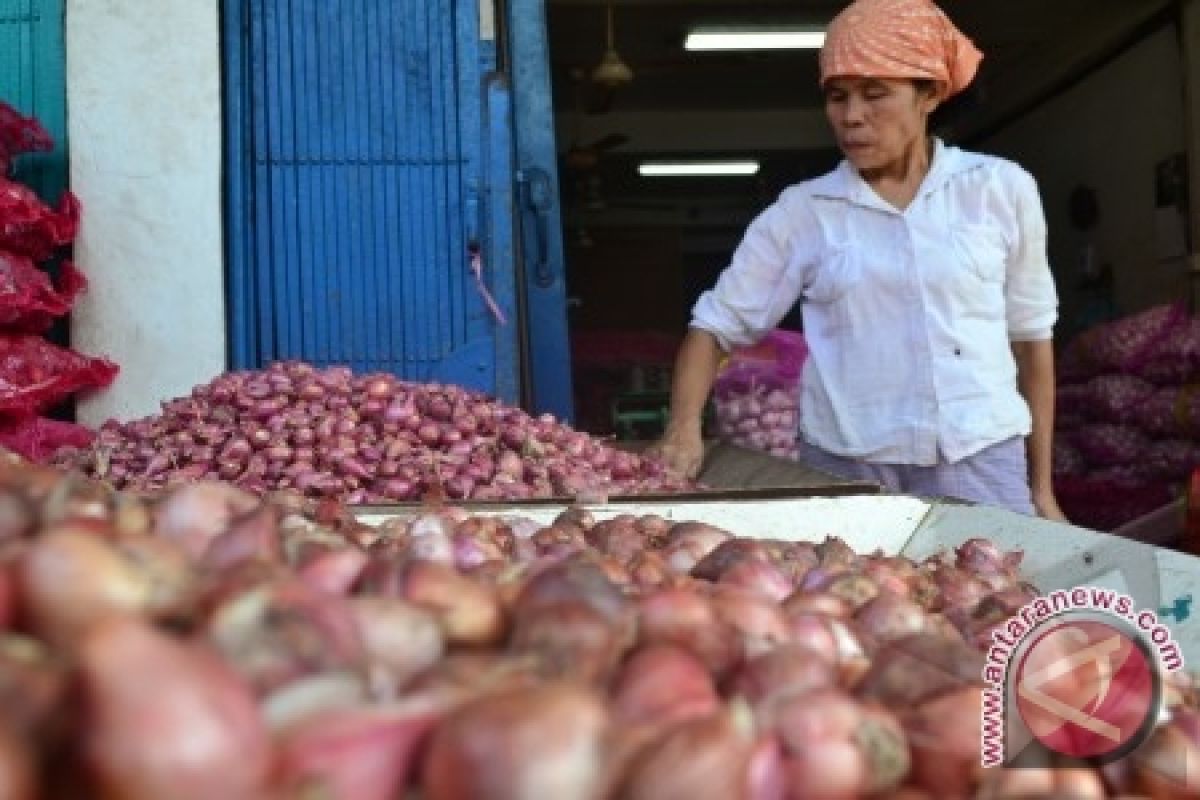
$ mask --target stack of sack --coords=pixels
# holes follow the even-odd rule
[[[1074,523],[1108,531],[1170,502],[1181,490],[1194,467],[1200,465],[1200,320],[1190,318],[1186,305],[1173,302],[1087,330],[1070,343],[1059,358],[1054,466],[1056,490],[1064,511]]]
[[[116,364],[57,346],[44,337],[57,319],[67,314],[86,285],[85,278],[63,254],[78,234],[80,206],[73,194],[65,191],[56,209],[48,206],[28,187],[8,178],[19,154],[53,150],[52,138],[36,120],[22,115],[12,107],[0,101],[0,445],[35,461],[45,461],[62,446],[87,447],[94,435],[85,427],[44,416],[78,392],[108,386],[117,374]],[[42,264],[57,266],[57,285],[53,282]]]

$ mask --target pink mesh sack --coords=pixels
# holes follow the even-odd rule
[[[1082,454],[1069,437],[1060,436],[1055,437],[1053,447],[1053,473],[1055,476],[1084,475],[1088,469],[1087,463]]]
[[[1146,466],[1151,476],[1156,479],[1171,481],[1185,480],[1195,467],[1200,466],[1200,443],[1186,439],[1166,439],[1152,442],[1146,452]]]
[[[1087,384],[1088,400],[1090,407],[1088,416],[1098,420],[1116,423],[1127,423],[1136,414],[1137,408],[1149,398],[1155,391],[1154,385],[1140,378],[1130,375],[1119,375],[1115,374],[1095,377]]]
[[[767,453],[781,458],[794,459],[798,456],[797,443],[800,408],[800,375],[809,351],[802,334],[778,330],[770,333],[754,347],[736,349],[713,385],[718,437],[733,444]]]
[[[1138,373],[1141,367],[1155,359],[1159,349],[1187,320],[1187,307],[1181,302],[1156,307],[1093,328],[1081,334],[1070,343],[1062,354],[1059,374],[1062,379],[1074,381],[1107,373]]]
[[[1130,464],[1145,458],[1150,442],[1140,430],[1131,426],[1126,426],[1101,423],[1086,426],[1078,430],[1073,437],[1073,442],[1088,463],[1095,468]]]
[[[1161,387],[1152,394],[1131,413],[1131,422],[1152,437],[1187,438],[1200,434],[1200,385],[1189,384],[1181,387]]]
[[[1091,391],[1087,383],[1062,383],[1057,386],[1055,406],[1055,422],[1057,430],[1071,430],[1079,427],[1087,421],[1091,403]]]
[[[1136,463],[1132,464],[1121,464],[1104,467],[1090,471],[1086,476],[1093,481],[1105,482],[1124,488],[1132,488],[1146,486],[1154,480],[1154,473],[1146,463]]]
[[[1117,480],[1098,478],[1090,476],[1065,476],[1055,480],[1055,492],[1061,508],[1072,523],[1096,530],[1111,531],[1132,520],[1163,506],[1172,500],[1170,486],[1153,482],[1132,485],[1125,476],[1120,476]]]
[[[1140,366],[1138,374],[1147,380],[1160,385],[1180,384],[1188,382],[1200,374],[1200,319],[1189,319],[1170,334],[1159,349]]]

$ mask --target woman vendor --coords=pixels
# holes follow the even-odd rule
[[[828,473],[876,482],[889,490],[925,496],[948,496],[1062,520],[1051,483],[1054,376],[1052,333],[1057,317],[1057,295],[1047,259],[1046,225],[1037,186],[1028,172],[1010,161],[953,147],[928,133],[929,114],[972,81],[983,55],[931,0],[855,0],[832,21],[819,59],[827,118],[844,159],[831,173],[792,186],[754,220],[717,283],[699,298],[676,364],[669,424],[656,450],[678,471],[694,477],[702,461],[701,416],[722,358],[731,348],[753,344],[773,329],[799,299],[809,355],[802,377],[801,460]]]

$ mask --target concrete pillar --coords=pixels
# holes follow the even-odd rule
[[[68,63],[67,84],[72,188],[83,201],[83,223],[76,249],[77,261],[91,283],[73,315],[72,338],[79,350],[112,358],[123,369],[113,387],[79,403],[80,420],[93,426],[112,416],[124,420],[155,412],[161,400],[189,392],[195,384],[210,380],[226,368],[226,326],[224,309],[221,182],[222,154],[219,0],[68,0],[66,14]]]

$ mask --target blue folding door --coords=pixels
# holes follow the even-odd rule
[[[301,358],[317,364],[347,364],[360,371],[387,371],[410,379],[448,381],[484,390],[510,402],[521,400],[518,343],[519,314],[514,262],[512,116],[507,80],[496,71],[495,19],[478,0],[226,0],[223,6],[226,55],[228,292],[232,367],[249,369],[277,359]]]

